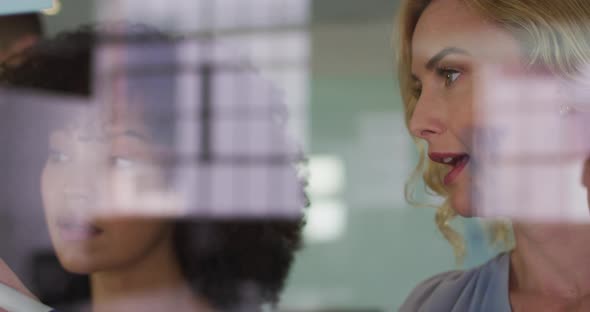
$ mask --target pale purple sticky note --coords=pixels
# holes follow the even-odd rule
[[[586,188],[582,183],[582,177],[587,168],[583,165],[590,154],[590,142],[586,129],[590,121],[590,114],[580,111],[574,111],[564,114],[563,106],[572,100],[562,91],[567,82],[553,76],[528,73],[513,74],[491,67],[476,81],[475,104],[475,123],[473,134],[473,148],[471,165],[473,180],[472,194],[473,205],[478,215],[488,217],[503,217],[527,221],[550,222],[589,222],[589,215]]]

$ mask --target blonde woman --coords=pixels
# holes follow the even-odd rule
[[[423,173],[424,182],[432,190],[446,198],[445,204],[437,209],[436,222],[444,235],[451,243],[459,257],[463,252],[461,238],[448,224],[455,215],[466,217],[480,216],[479,203],[472,195],[478,192],[477,174],[474,169],[473,153],[477,138],[473,132],[479,125],[474,113],[480,82],[496,78],[500,84],[505,76],[486,76],[486,68],[496,66],[525,77],[539,75],[559,81],[573,81],[590,62],[590,2],[582,0],[405,0],[401,8],[399,35],[399,77],[408,128],[414,138],[427,143],[428,149],[424,152],[417,173]],[[434,276],[417,286],[402,305],[400,311],[590,311],[590,226],[584,223],[573,224],[561,220],[551,223],[529,222],[525,219],[513,220],[514,245],[511,251],[502,253],[482,266],[466,271],[453,271]],[[500,226],[496,226],[493,232],[497,238],[505,238],[507,231]],[[532,138],[546,130],[540,127],[526,129]],[[557,115],[561,109],[565,103],[553,103]],[[522,101],[522,107],[534,107],[534,103]],[[567,102],[567,91],[563,99]],[[543,196],[537,193],[530,196]]]

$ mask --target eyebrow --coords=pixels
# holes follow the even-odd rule
[[[453,54],[471,55],[468,51],[457,47],[447,47],[439,52],[435,55],[426,63],[425,67],[428,71],[432,71],[437,66],[439,62],[447,56]],[[412,73],[411,76],[412,80],[416,82],[419,82],[420,80],[416,75]]]
[[[431,71],[437,66],[439,62],[447,56],[451,54],[458,54],[469,55],[469,53],[465,50],[460,48],[454,47],[449,47],[442,50],[435,55],[426,63],[425,68],[430,71]]]

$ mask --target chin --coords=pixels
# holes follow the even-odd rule
[[[456,211],[460,216],[465,217],[473,217],[472,212],[472,210],[469,204],[469,201],[462,197],[456,196],[452,196],[451,201],[451,205],[454,211]]]
[[[449,193],[449,202],[453,210],[458,214],[463,217],[468,218],[476,216],[476,214],[473,205],[474,204],[473,199],[472,192],[476,190],[473,187],[470,171],[469,173],[469,168],[466,168],[451,185],[450,184],[448,189]]]
[[[470,190],[463,184],[459,184],[453,189],[450,198],[450,202],[451,206],[455,212],[457,212],[460,216],[468,218],[474,216],[473,214],[472,203],[470,194]]]
[[[87,266],[73,265],[67,265],[61,264],[64,269],[64,270],[70,273],[80,275],[89,275],[95,272],[96,272],[96,270],[92,270],[91,268]]]
[[[89,274],[96,271],[98,264],[96,260],[97,257],[87,250],[79,247],[72,247],[62,243],[56,243],[54,240],[54,251],[60,264],[68,272],[76,274]]]
[[[65,270],[71,273],[77,274],[86,275],[99,271],[99,266],[95,263],[89,259],[84,259],[81,257],[70,257],[58,254],[58,258],[61,265]]]

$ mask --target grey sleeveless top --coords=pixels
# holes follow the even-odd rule
[[[414,289],[400,308],[399,312],[511,312],[509,300],[509,270],[510,260],[509,253],[502,253],[481,266],[465,271],[451,271],[437,275],[422,282]]]

